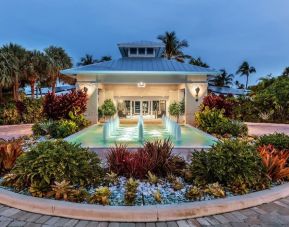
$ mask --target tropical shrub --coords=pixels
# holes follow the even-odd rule
[[[111,194],[111,193],[108,187],[101,187],[103,186],[100,187],[96,189],[94,194],[91,197],[89,201],[91,203],[98,203],[104,205],[108,205],[109,203],[109,198]]]
[[[210,184],[207,185],[205,190],[203,191],[206,193],[216,198],[222,198],[226,196],[225,191],[223,187],[217,182],[216,183]]]
[[[78,131],[78,127],[76,123],[74,121],[63,119],[62,119],[58,121],[54,121],[49,127],[49,134],[54,138],[64,138]]]
[[[33,187],[42,192],[47,192],[51,191],[51,186],[56,182],[69,181],[71,185],[76,186],[84,186],[84,187],[98,184],[102,178],[103,174],[102,169],[100,166],[100,161],[97,155],[93,152],[88,151],[88,149],[83,148],[79,145],[73,144],[60,140],[48,141],[38,143],[36,146],[32,147],[30,151],[26,152],[18,158],[14,167],[11,171],[11,175],[4,179],[4,185],[9,185],[19,190],[25,188]]]
[[[14,102],[10,102],[5,104],[0,104],[0,124],[16,124],[20,123],[20,117],[15,104]]]
[[[223,142],[219,142],[212,147],[208,152],[200,151],[193,151],[192,156],[191,163],[189,168],[190,168],[194,182],[201,185],[210,184],[217,182],[227,187],[237,179],[240,179],[246,183],[247,187],[255,187],[253,186],[262,180],[259,178],[264,178],[265,172],[261,159],[254,147],[250,145],[245,141],[233,140],[226,140]]]
[[[279,133],[275,132],[276,133],[260,136],[257,141],[258,142],[256,142],[258,146],[266,145],[270,145],[270,144],[274,146],[275,148],[281,150],[285,150],[283,149],[289,150],[289,136],[283,133]]]
[[[50,128],[53,123],[53,121],[49,120],[43,120],[45,121],[36,122],[32,127],[33,135],[38,136],[44,136],[49,134],[49,132]]]
[[[23,100],[19,101],[16,102],[16,106],[19,114],[20,116],[20,122],[25,123],[33,123],[42,119],[43,117],[43,100],[41,97],[40,99],[24,98]]]
[[[101,109],[103,116],[107,117],[111,117],[116,114],[116,110],[117,111],[115,106],[112,100],[110,99],[106,99],[103,104],[102,103]]]
[[[69,113],[71,112],[75,115],[79,115],[84,113],[86,111],[87,105],[87,94],[85,91],[81,90],[74,90],[66,94],[60,95],[56,95],[52,93],[49,93],[45,96],[44,101],[43,107],[44,115],[49,119],[55,120],[64,119],[69,119]]]
[[[223,109],[219,110],[214,108],[212,109],[205,107],[206,108],[202,111],[195,114],[195,121],[197,126],[206,132],[224,136],[224,135],[229,134],[236,137],[240,136],[247,135],[248,130],[246,125],[245,124],[238,121],[232,120],[224,116],[224,111]]]
[[[223,110],[226,117],[232,117],[233,111],[234,106],[236,102],[235,102],[234,98],[230,97],[225,97],[224,95],[220,95],[210,94],[205,97],[204,96],[203,102],[201,107],[203,111],[207,106],[210,109],[214,109]]]
[[[28,123],[32,123],[38,121],[42,119],[42,99],[33,99],[25,97],[21,100],[17,101],[9,100],[5,103],[0,104],[0,124],[9,124]]]
[[[287,167],[287,163],[289,156],[289,152],[284,150],[283,151],[279,151],[272,145],[266,145],[258,147],[258,150],[261,156],[263,164],[266,170],[267,174],[268,177],[273,181],[280,181],[288,178],[289,176],[289,167]]]
[[[22,153],[22,148],[23,140],[21,139],[16,139],[12,140],[4,141],[6,140],[0,140],[0,174],[8,171],[12,169],[15,164],[16,160]]]
[[[263,112],[265,111],[272,110],[274,111],[270,119],[274,119],[280,122],[284,122],[284,123],[289,121],[289,101],[288,103],[289,97],[289,77],[278,77],[271,85],[260,91],[256,93],[255,98],[254,96],[254,101],[259,110]]]
[[[127,147],[123,145],[117,145],[109,150],[107,157],[107,160],[109,171],[112,171],[118,175],[129,177],[133,177],[139,179],[143,179],[147,177],[149,172],[158,176],[164,177],[171,173],[177,174],[181,174],[182,170],[185,168],[186,164],[184,160],[178,156],[172,155],[172,151],[173,147],[171,141],[167,140],[162,141],[158,140],[153,142],[146,142],[143,148],[138,149],[136,152],[132,152],[128,151]]]
[[[166,177],[167,175],[171,173],[173,174],[178,173],[184,169],[186,165],[185,160],[180,157],[172,154],[173,146],[172,142],[168,139],[164,139],[166,140],[157,140],[150,142],[149,141],[144,144],[143,149],[144,151],[152,161],[152,167],[151,172],[157,175],[158,176]]]

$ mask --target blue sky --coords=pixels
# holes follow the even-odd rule
[[[167,31],[176,31],[179,38],[188,40],[190,46],[184,52],[195,57],[200,57],[212,67],[217,69],[224,68],[233,74],[244,59],[257,68],[257,74],[250,80],[251,84],[256,82],[258,77],[271,73],[277,75],[281,73],[285,67],[289,65],[289,0],[283,0],[139,0],[24,0],[0,0],[0,45],[10,42],[15,42],[21,44],[29,49],[42,49],[52,44],[64,47],[72,57],[75,63],[86,53],[92,54],[97,58],[103,55],[110,55],[114,58],[120,57],[115,43],[140,40],[155,40],[156,36]],[[234,77],[239,80],[239,76]]]

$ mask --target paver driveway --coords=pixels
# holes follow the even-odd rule
[[[0,227],[9,226],[61,226],[90,227],[94,226],[101,227],[181,227],[204,226],[289,226],[289,197],[271,203],[265,204],[255,207],[238,211],[216,215],[199,218],[178,221],[143,223],[129,223],[107,222],[103,222],[89,221],[65,218],[43,215],[22,211],[21,210],[0,205]]]

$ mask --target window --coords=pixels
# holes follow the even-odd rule
[[[147,48],[147,55],[153,55],[154,53],[154,49],[152,48]]]
[[[137,48],[130,48],[130,54],[132,55],[136,55],[137,53]]]
[[[145,48],[139,48],[138,50],[138,54],[141,55],[145,55]]]

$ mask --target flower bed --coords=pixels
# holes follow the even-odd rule
[[[288,156],[288,150],[279,150],[270,145],[258,143],[258,147],[245,141],[233,140],[225,140],[215,145],[207,151],[196,151],[192,153],[191,163],[186,162],[178,156],[172,154],[173,144],[168,140],[162,141],[146,142],[144,146],[135,152],[129,152],[125,146],[117,146],[110,149],[107,155],[107,162],[101,163],[96,154],[82,147],[60,140],[49,141],[39,142],[32,146],[17,159],[16,164],[11,171],[2,177],[1,182],[2,187],[22,194],[67,201],[117,206],[122,205],[135,205],[139,206],[161,204],[176,204],[194,201],[203,201],[243,194],[263,190],[287,181],[289,174],[289,169],[287,164]],[[283,134],[281,140],[286,139]]]

